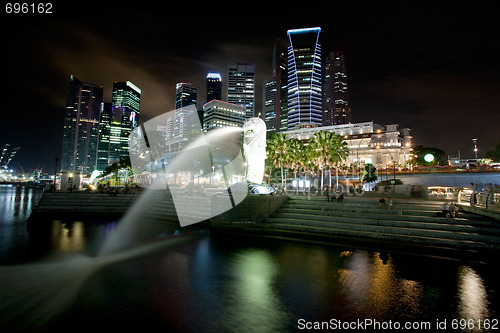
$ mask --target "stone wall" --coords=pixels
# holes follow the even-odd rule
[[[256,195],[248,194],[244,200],[235,207],[219,215],[212,218],[210,222],[245,222],[249,221],[254,222],[261,222],[272,214],[284,203],[288,200],[288,196],[284,195]]]

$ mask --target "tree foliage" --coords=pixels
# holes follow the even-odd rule
[[[372,164],[366,164],[365,166],[362,174],[363,182],[370,183],[376,181],[378,178],[376,174],[376,167]]]
[[[500,162],[500,143],[498,143],[495,147],[495,148],[487,152],[486,151],[485,157],[491,159],[495,162]]]
[[[413,155],[415,156],[414,163],[420,166],[432,166],[439,165],[440,162],[444,161],[446,154],[443,150],[433,147],[424,147],[420,145],[416,145],[413,150]],[[424,160],[424,156],[429,153],[434,156],[434,160],[431,162],[427,162]]]

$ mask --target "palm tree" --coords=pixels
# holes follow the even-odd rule
[[[330,163],[330,157],[332,154],[331,148],[332,136],[335,135],[334,133],[325,131],[318,131],[314,136],[309,143],[312,155],[312,159],[321,172],[321,193],[323,193],[323,185],[324,171]]]
[[[304,161],[306,158],[306,151],[303,142],[295,138],[292,138],[289,143],[290,156],[288,166],[293,170],[295,179],[297,182],[297,174]]]
[[[331,149],[332,153],[330,157],[330,165],[336,169],[336,187],[338,188],[339,184],[338,183],[338,170],[342,164],[347,158],[349,155],[349,149],[347,143],[343,140],[341,136],[334,134],[330,143],[331,145]]]
[[[296,157],[299,164],[299,167],[301,167],[304,173],[304,179],[306,185],[307,183],[307,179],[308,173],[312,172],[314,170],[315,166],[313,160],[314,151],[312,150],[310,145],[303,145],[303,149],[300,152]]]
[[[326,169],[330,170],[330,176],[331,174],[331,168],[335,166],[336,172],[336,176],[337,188],[338,186],[338,170],[343,161],[348,157],[348,148],[346,143],[342,139],[342,137],[332,132],[325,131],[321,131],[316,133],[309,143],[311,149],[312,159],[321,171],[321,192],[323,192],[323,184],[324,170]]]
[[[290,156],[290,142],[287,135],[280,132],[273,135],[267,143],[267,157],[274,166],[281,168],[281,174],[282,188],[284,188],[284,181],[283,168],[288,164]]]

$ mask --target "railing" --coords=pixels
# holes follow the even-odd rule
[[[461,190],[458,195],[458,203],[463,205],[467,205],[467,206],[484,208],[492,210],[500,211],[500,193],[479,192],[475,192],[471,190]]]

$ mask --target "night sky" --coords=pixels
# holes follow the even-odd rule
[[[473,157],[472,138],[478,137],[479,157],[500,142],[500,27],[493,7],[481,6],[481,2],[453,3],[453,7],[438,7],[434,4],[401,2],[400,8],[375,2],[330,1],[310,9],[284,3],[282,7],[247,3],[236,5],[228,3],[222,7],[198,7],[192,2],[184,2],[173,7],[157,2],[113,2],[114,6],[100,2],[79,2],[53,3],[53,14],[6,14],[3,2],[0,23],[2,64],[1,77],[2,81],[0,109],[0,149],[6,142],[21,148],[9,166],[27,171],[40,166],[53,173],[55,156],[61,156],[62,124],[68,82],[71,74],[83,81],[104,86],[105,101],[111,101],[112,82],[129,80],[142,89],[141,108],[141,122],[174,109],[175,82],[190,82],[199,89],[199,100],[203,102],[206,95],[205,78],[208,71],[219,71],[226,81],[227,63],[236,60],[256,63],[257,67],[257,110],[261,109],[262,80],[271,76],[272,49],[276,38],[285,36],[288,29],[318,26],[322,28],[321,36],[323,58],[332,50],[342,50],[346,56],[350,103],[354,122],[371,121],[384,125],[394,123],[411,128],[415,144],[437,147],[454,156],[460,150],[462,157]]]

